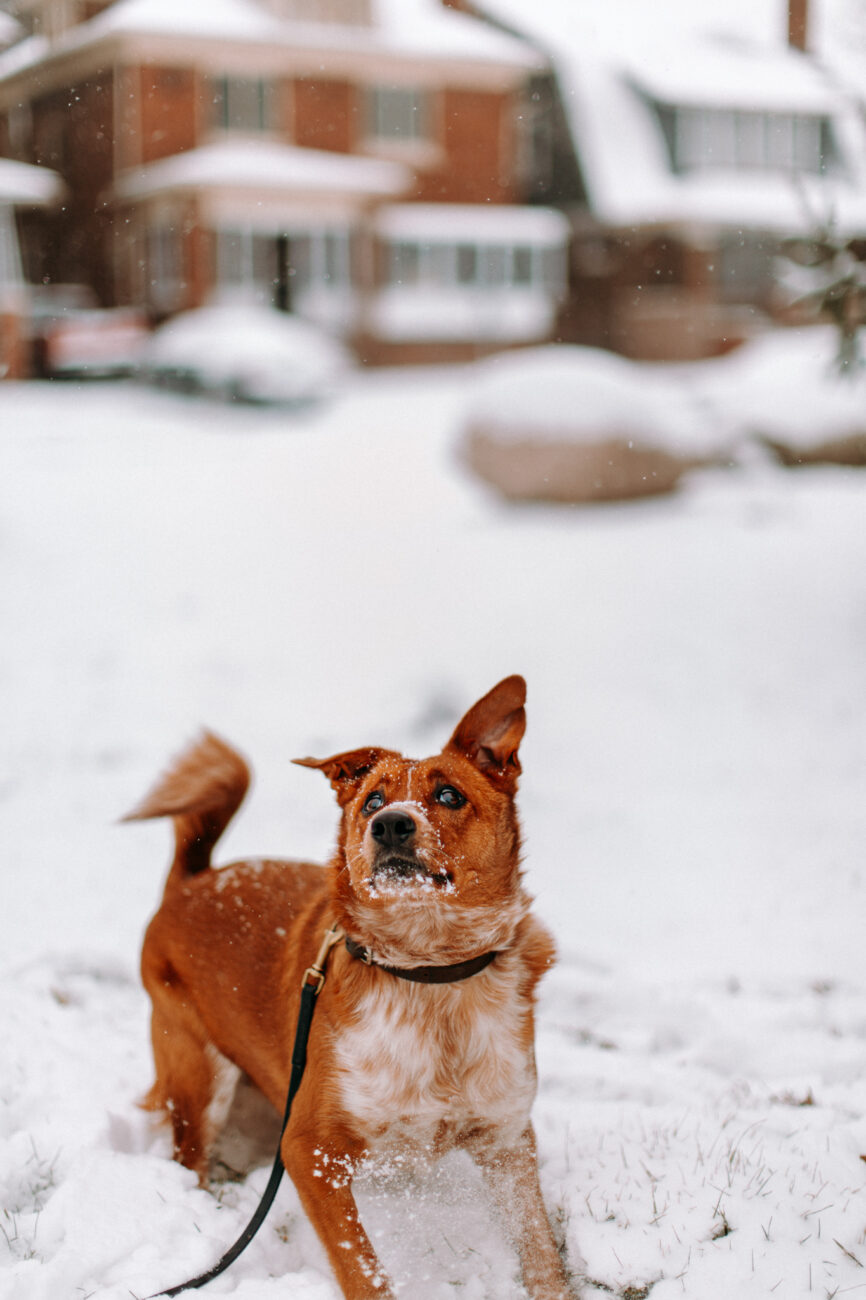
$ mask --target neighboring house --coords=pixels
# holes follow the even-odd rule
[[[495,347],[551,338],[565,287],[569,227],[561,213],[533,208],[545,145],[545,125],[533,108],[534,80],[546,63],[528,44],[429,0],[6,0],[28,35],[0,56],[0,155],[48,165],[64,176],[70,196],[62,211],[24,224],[24,259],[31,278],[56,282],[86,279],[105,304],[144,304],[154,320],[219,296],[254,297],[333,328],[354,343],[361,357],[374,362],[468,356]]]
[[[62,195],[62,184],[57,176],[46,169],[0,158],[0,378],[18,378],[26,371],[26,361],[23,337],[24,323],[28,307],[27,285],[23,275],[16,222],[16,211],[29,211],[54,206]]]
[[[574,230],[569,307],[562,320],[563,336],[645,358],[673,359],[703,356],[726,350],[780,314],[775,269],[781,241],[832,220],[842,235],[866,237],[866,134],[863,117],[818,64],[800,50],[783,45],[782,31],[775,47],[731,35],[715,38],[675,30],[648,5],[621,0],[604,10],[552,0],[534,10],[517,0],[481,0],[466,7],[525,28],[555,69],[580,187],[548,197],[568,213]],[[806,8],[802,0],[790,0],[790,40],[805,43]]]

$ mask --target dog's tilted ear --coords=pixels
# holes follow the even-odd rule
[[[327,776],[341,804],[347,803],[353,796],[362,777],[375,766],[378,761],[387,752],[381,749],[368,747],[335,755],[325,759],[303,758],[291,760],[296,764],[322,771]]]
[[[461,752],[498,786],[511,792],[515,790],[521,769],[517,752],[525,730],[526,718],[524,707],[526,696],[526,684],[522,676],[514,675],[503,680],[473,706],[458,724],[448,746]]]

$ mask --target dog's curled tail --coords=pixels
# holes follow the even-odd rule
[[[174,859],[168,879],[170,883],[198,873],[209,867],[213,847],[242,801],[249,785],[250,775],[246,762],[237,751],[213,733],[206,730],[176,758],[143,799],[121,821],[126,822],[172,816],[174,825],[176,846]]]

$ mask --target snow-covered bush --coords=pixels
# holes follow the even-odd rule
[[[636,363],[603,350],[565,345],[553,345],[498,356],[479,365],[465,419],[464,454],[471,468],[507,498],[569,502],[627,499],[671,491],[686,470],[726,458],[684,385],[657,365]]]
[[[305,403],[330,396],[350,364],[348,353],[337,341],[314,326],[273,309],[251,304],[219,304],[187,312],[170,320],[155,332],[142,361],[144,372],[155,381],[187,391],[206,391],[236,400],[267,403]]]

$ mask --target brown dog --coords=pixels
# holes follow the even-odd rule
[[[206,1180],[209,1147],[225,1116],[238,1071],[245,1071],[280,1113],[284,1108],[301,983],[328,927],[338,922],[348,941],[334,948],[312,1031],[307,1067],[282,1144],[282,1158],[348,1300],[394,1295],[355,1210],[351,1174],[368,1154],[396,1151],[438,1155],[456,1146],[469,1151],[484,1173],[518,1253],[525,1285],[533,1300],[563,1300],[572,1295],[541,1199],[530,1110],[536,1087],[533,1042],[533,1004],[536,985],[555,957],[551,937],[531,915],[521,879],[515,794],[520,768],[517,752],[525,727],[525,682],[517,675],[501,682],[468,711],[440,755],[417,762],[385,749],[363,748],[321,760],[296,760],[327,774],[342,810],[337,849],[328,868],[299,861],[250,861],[210,870],[211,850],[244,796],[249,780],[246,764],[229,746],[209,733],[181,756],[129,819],[173,816],[177,848],[161,906],[147,930],[142,959],[143,980],[153,1002],[152,1037],[157,1077],[145,1104],[168,1112],[174,1132],[175,1157]]]

